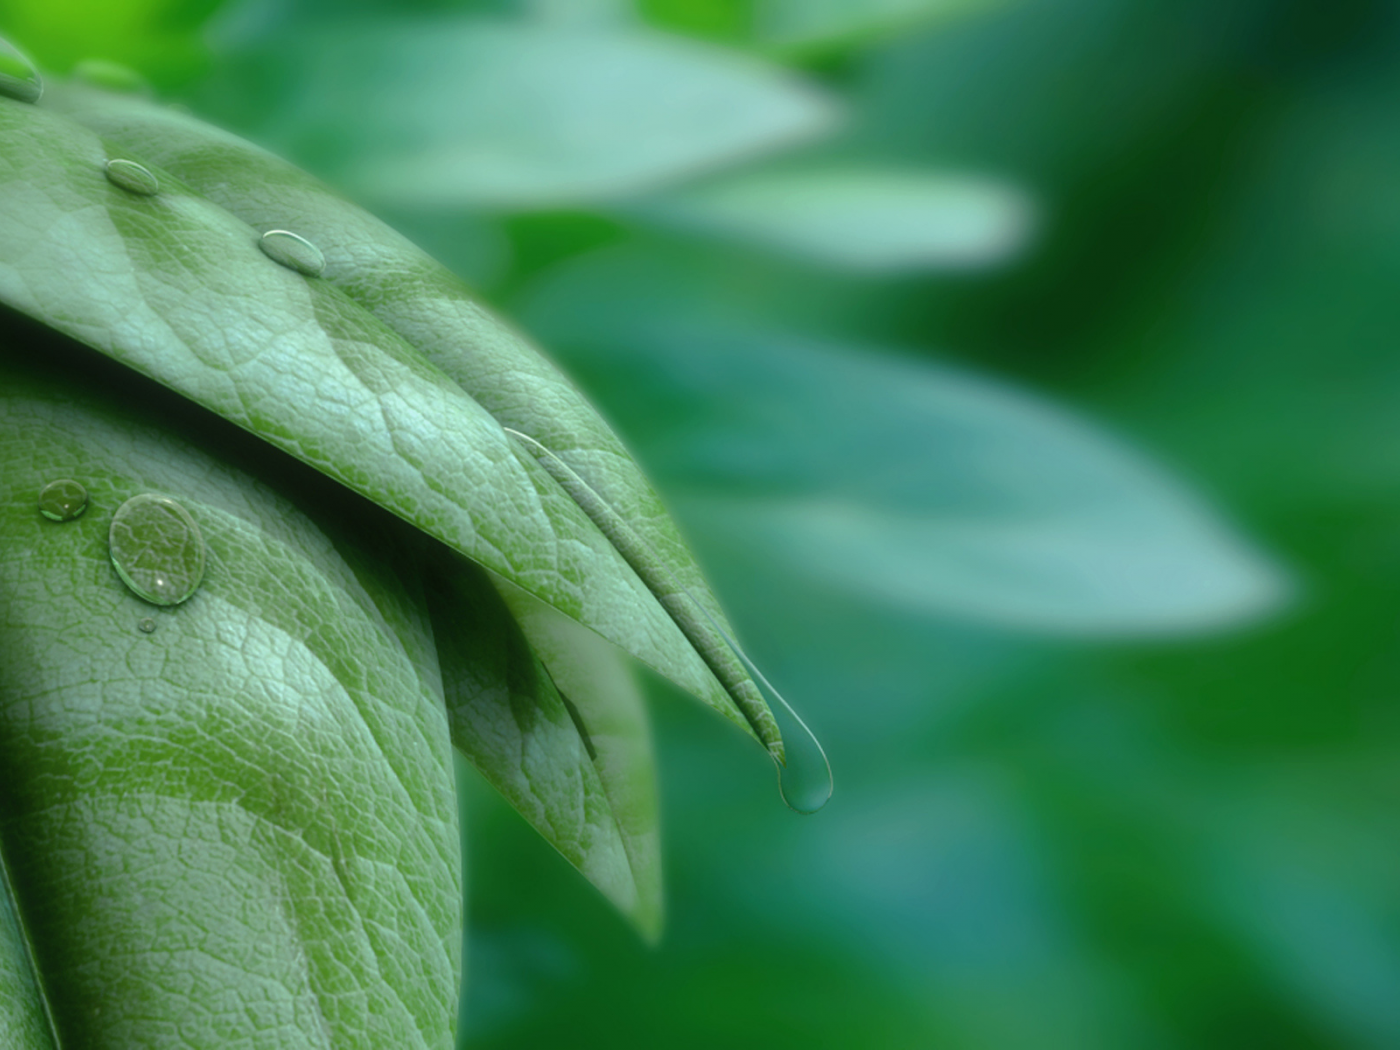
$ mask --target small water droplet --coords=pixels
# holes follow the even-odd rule
[[[156,629],[156,623],[154,619],[148,617],[140,620],[137,625],[140,631],[148,634],[153,633]]]
[[[173,499],[147,493],[130,498],[114,513],[109,534],[111,560],[120,578],[138,596],[154,604],[167,606],[179,604],[192,596],[202,580],[205,563],[205,546],[198,526],[187,510]]]
[[[153,91],[148,81],[139,73],[129,67],[103,59],[85,59],[75,64],[71,75],[73,79],[114,92],[129,94],[152,95]]]
[[[307,276],[320,276],[325,266],[325,260],[322,253],[315,245],[296,234],[286,230],[272,230],[263,234],[258,245],[267,256],[282,265]]]
[[[37,102],[44,92],[42,80],[33,62],[4,38],[0,36],[0,93],[23,102],[32,103]]]
[[[113,184],[126,191],[139,196],[152,196],[159,192],[159,182],[156,176],[139,162],[123,159],[112,159],[105,162],[104,171],[107,178]]]
[[[44,486],[39,495],[39,510],[44,517],[57,522],[71,521],[82,515],[88,504],[88,492],[78,481],[71,479],[60,479],[51,482]]]

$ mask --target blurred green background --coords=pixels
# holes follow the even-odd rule
[[[781,807],[763,756],[692,703],[653,686],[665,816],[669,933],[653,951],[471,774],[463,774],[471,881],[462,1047],[966,1048],[973,1050],[1400,1048],[1400,8],[1374,0],[397,0],[0,0],[0,28],[57,74],[97,57],[139,69],[165,97],[291,157],[405,230],[549,348],[616,421],[689,532],[756,660],[818,730],[836,767],[837,795],[821,815],[801,819]]]

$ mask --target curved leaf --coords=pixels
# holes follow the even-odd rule
[[[371,199],[387,203],[525,208],[593,201],[643,191],[823,133],[835,124],[836,108],[827,96],[788,72],[721,49],[642,29],[596,30],[459,18],[370,21],[347,25],[338,17],[335,25],[305,33],[293,49],[256,55],[264,77],[276,69],[279,105],[259,134],[291,153],[309,141],[319,148],[300,157]]]
[[[1292,584],[1194,492],[1121,442],[1049,403],[948,366],[786,335],[708,313],[693,282],[643,253],[611,251],[559,272],[537,298],[539,318],[553,318],[551,337],[602,390],[630,389],[625,405],[655,451],[652,469],[667,477],[685,513],[747,562],[784,565],[861,597],[929,613],[951,613],[1044,630],[1108,634],[1199,630],[1259,617],[1286,602]]]
[[[643,217],[701,232],[735,237],[821,264],[859,271],[883,273],[930,269],[971,269],[1002,263],[1024,248],[1032,223],[1032,207],[1023,193],[985,178],[879,169],[799,168],[743,173],[713,180],[640,203],[635,210]]]
[[[460,967],[461,877],[450,744],[430,631],[414,598],[401,590],[379,511],[137,376],[0,314],[0,649],[0,849],[16,908],[0,898],[0,979],[27,996],[0,1011],[0,1027],[27,1009],[29,1027],[46,1004],[62,1047],[257,1046],[261,1048],[451,1047]],[[131,496],[150,490],[176,499],[194,516],[208,549],[207,568],[199,591],[178,607],[149,606],[123,585],[108,558],[107,538],[113,510]],[[37,492],[56,477],[79,479],[90,503],[76,520],[53,522],[38,514]],[[188,438],[277,480],[277,492],[195,449]],[[19,925],[34,950],[30,977],[17,969],[11,925]]]
[[[936,22],[995,6],[1000,0],[758,0],[754,21],[755,35],[760,41],[781,47],[801,49],[863,43],[931,22]]]
[[[772,750],[781,747],[762,698],[723,643],[684,623],[689,603],[670,595],[668,614],[595,524],[530,456],[518,454],[497,420],[422,353],[334,284],[276,266],[256,251],[257,233],[238,217],[191,192],[152,162],[163,189],[157,197],[134,197],[109,185],[99,174],[110,151],[91,131],[35,107],[0,106],[0,131],[9,143],[0,173],[0,213],[9,229],[0,245],[0,297],[176,389],[355,489],[609,638],[762,738]],[[321,191],[326,203],[316,209],[333,273],[347,255],[358,261],[344,281],[370,304],[413,298],[447,282],[435,266],[375,228],[368,239],[344,243],[327,227],[350,208]],[[459,347],[481,330],[499,341],[502,329],[453,288],[403,312],[406,334]],[[267,196],[279,184],[259,185],[245,169],[252,149],[244,146],[224,168],[244,190],[228,195],[287,217],[292,199]],[[620,450],[586,448],[605,463],[596,475],[618,474],[623,489],[665,523],[650,490],[616,467]],[[381,242],[413,265],[399,280],[376,285],[364,277],[380,255]],[[495,380],[498,398],[522,397],[508,375]],[[672,527],[661,525],[652,534],[679,544]],[[528,353],[522,371],[548,374]],[[529,397],[546,414],[559,402]]]
[[[3,853],[0,848],[0,1044],[12,1050],[57,1050],[56,1036],[45,1008],[45,1001],[40,991],[31,953],[19,921]]]
[[[614,649],[565,616],[553,614],[578,632],[565,652],[543,648],[530,620],[518,625],[485,571],[458,558],[436,568],[429,594],[442,662],[449,723],[456,746],[503,796],[651,940],[659,934],[661,889],[653,760],[641,696]]]
[[[660,936],[663,912],[658,803],[655,765],[648,719],[641,691],[626,660],[604,640],[517,587],[497,577],[492,581],[566,702],[592,758],[613,813],[637,891],[633,911],[638,928],[647,939],[654,941]]]

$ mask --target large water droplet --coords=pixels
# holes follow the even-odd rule
[[[120,578],[138,596],[156,605],[176,605],[188,599],[200,585],[205,568],[205,546],[198,526],[187,510],[173,499],[147,493],[130,498],[116,511],[111,524],[109,536],[111,560]]]
[[[320,276],[325,266],[325,260],[322,253],[315,245],[296,234],[285,230],[272,230],[263,234],[258,245],[267,256],[282,265],[307,276]]]
[[[87,507],[89,498],[86,489],[78,481],[71,479],[60,479],[51,482],[44,486],[39,495],[39,510],[44,517],[57,522],[66,522],[81,516]]]
[[[42,80],[33,62],[4,38],[0,36],[0,93],[26,103],[37,102],[43,92]]]
[[[142,165],[134,161],[123,159],[112,159],[105,162],[104,171],[109,181],[123,190],[139,196],[152,196],[159,192],[159,182],[156,176]]]
[[[823,808],[832,796],[834,788],[833,774],[829,760],[817,737],[781,694],[776,691],[741,651],[740,659],[748,665],[752,676],[760,683],[781,733],[785,753],[783,759],[770,751],[777,768],[780,796],[789,808],[801,814],[812,814]]]
[[[73,79],[114,92],[129,94],[152,95],[153,91],[148,81],[138,72],[121,64],[102,59],[85,59],[74,65],[71,75]]]

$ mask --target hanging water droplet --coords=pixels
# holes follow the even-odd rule
[[[0,93],[23,102],[32,103],[37,102],[44,92],[42,80],[33,62],[4,38],[0,36]]]
[[[123,190],[139,196],[152,196],[159,192],[159,182],[156,176],[141,164],[134,161],[123,159],[112,159],[105,162],[104,171],[108,180]]]
[[[88,504],[88,493],[80,483],[72,479],[60,479],[51,482],[44,486],[39,495],[39,510],[44,517],[57,522],[65,522],[75,519],[83,514]]]
[[[71,74],[72,78],[94,86],[118,93],[149,95],[153,94],[153,89],[141,74],[126,66],[103,59],[85,59],[75,65]]]
[[[156,605],[176,605],[188,599],[200,585],[205,567],[205,546],[198,526],[187,510],[175,500],[148,493],[129,498],[114,514],[109,534],[111,560],[120,578],[138,596]]]
[[[140,620],[137,625],[138,629],[143,633],[149,634],[154,632],[157,626],[155,620],[148,617]]]
[[[770,749],[778,774],[780,796],[789,808],[801,814],[812,814],[823,808],[832,796],[834,787],[831,765],[817,737],[783,697],[775,691],[757,670],[750,668],[770,698],[770,707],[781,732],[785,754],[781,758]]]
[[[286,230],[272,230],[263,234],[258,245],[267,256],[282,265],[307,276],[320,276],[325,266],[325,260],[322,253],[315,245],[296,234]]]
[[[506,427],[505,432],[524,444],[595,522],[649,585],[650,566],[656,566],[668,579],[675,593],[681,594],[743,666],[775,722],[781,739],[773,741],[768,749],[778,771],[780,796],[789,808],[804,815],[814,813],[824,807],[834,792],[834,779],[831,765],[817,737],[781,694],[774,687],[710,611],[654,553],[623,517],[559,456],[525,433]]]

